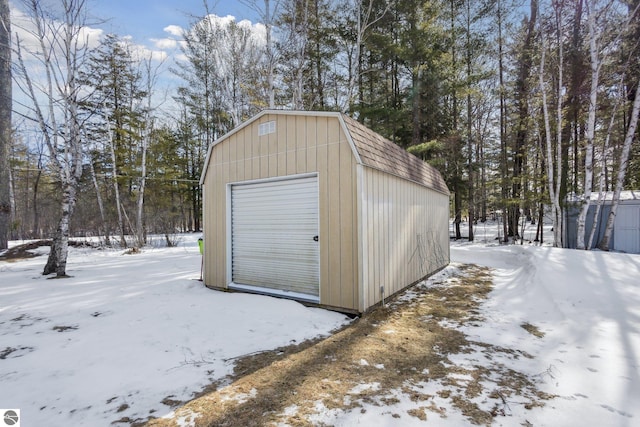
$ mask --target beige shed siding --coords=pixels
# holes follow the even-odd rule
[[[444,194],[372,168],[362,167],[362,225],[362,283],[364,287],[363,296],[360,307],[361,311],[381,301],[382,297],[380,287],[384,286],[384,296],[388,297],[449,263],[448,208],[448,196]]]
[[[354,310],[358,310],[359,295],[356,285],[359,281],[357,269],[358,264],[357,233],[356,161],[337,117],[311,116],[291,114],[266,114],[256,121],[232,133],[215,145],[211,151],[203,184],[204,204],[205,255],[204,280],[207,286],[225,288],[229,285],[228,258],[228,221],[227,214],[228,184],[232,183],[312,173],[318,173],[320,232],[320,302],[324,305]],[[258,137],[258,125],[276,120],[276,132]]]

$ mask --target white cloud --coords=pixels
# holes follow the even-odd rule
[[[175,60],[178,62],[186,62],[189,60],[187,56],[185,54],[181,53],[176,55],[175,56]]]
[[[218,23],[222,25],[227,25],[231,22],[236,20],[235,16],[232,15],[228,15],[224,17],[220,17],[220,16],[214,14],[210,14],[204,19],[208,19],[215,23]]]
[[[170,38],[154,39],[153,38],[149,40],[153,43],[156,48],[163,50],[166,49],[174,49],[178,46],[178,42],[175,40]]]
[[[178,37],[182,37],[184,31],[183,28],[177,25],[170,25],[166,27],[162,30],[172,35]]]
[[[139,44],[129,43],[128,47],[131,52],[133,58],[140,60],[145,60],[150,59],[156,61],[163,61],[167,59],[169,55],[165,51],[161,50],[151,49],[146,46]]]
[[[40,41],[37,35],[36,25],[32,18],[25,13],[10,4],[11,21],[12,25],[12,31],[20,41],[23,47],[30,51],[40,51]],[[86,41],[88,48],[94,48],[98,46],[104,33],[103,29],[93,28],[88,26],[84,26],[80,28],[78,39],[82,41]],[[58,29],[62,28],[62,22],[54,20],[47,21],[45,30],[47,34],[47,39],[53,39],[52,35]]]
[[[264,45],[266,42],[266,27],[260,23],[252,23],[251,21],[244,19],[238,22],[236,21],[236,17],[232,15],[227,15],[223,17],[214,14],[210,14],[195,24],[195,25],[199,26],[208,24],[215,28],[221,28],[228,27],[233,22],[237,23],[238,27],[249,30],[252,34],[255,41],[260,45]]]

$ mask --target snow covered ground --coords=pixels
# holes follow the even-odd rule
[[[171,412],[161,400],[184,400],[211,380],[223,377],[232,370],[232,358],[325,334],[349,321],[345,316],[324,310],[307,308],[295,302],[260,296],[217,292],[204,288],[199,280],[200,259],[195,236],[185,236],[180,247],[147,249],[139,255],[124,255],[120,252],[73,249],[69,262],[70,279],[48,280],[40,275],[45,258],[41,257],[12,263],[0,261],[0,408],[21,408],[23,426],[102,425],[127,417],[132,420]],[[500,246],[485,238],[486,243],[452,243],[452,262],[485,265],[494,269],[494,288],[480,310],[485,322],[460,327],[471,340],[511,348],[534,356],[517,358],[477,351],[449,356],[452,363],[469,368],[500,363],[533,377],[541,390],[556,396],[543,407],[526,408],[515,400],[504,403],[505,416],[495,417],[495,425],[569,426],[577,425],[640,426],[640,255],[577,251],[525,245]],[[361,425],[398,427],[425,424],[415,417],[393,418],[392,412],[406,412],[417,405],[407,395],[394,391],[397,402],[391,408],[362,402],[363,409],[319,411],[313,422],[341,426]],[[447,399],[438,400],[446,419],[436,412],[429,414],[427,425],[459,426],[469,423]],[[545,335],[538,339],[521,327],[527,322]],[[424,384],[423,393],[438,390],[439,384]],[[441,271],[440,279],[456,266]],[[360,387],[377,387],[364,381]]]
[[[463,244],[452,247],[452,259],[458,262],[479,264],[495,268],[495,288],[481,311],[488,321],[476,327],[466,326],[463,331],[475,340],[525,351],[535,357],[504,361],[522,372],[538,378],[542,390],[557,396],[544,407],[527,410],[513,403],[509,409],[536,426],[604,425],[609,426],[640,426],[640,255],[514,245],[501,247]],[[535,325],[545,336],[534,340],[521,326],[524,322]],[[459,356],[470,361],[479,355],[470,354]]]
[[[125,255],[120,251],[71,248],[67,273],[74,277],[52,281],[40,275],[47,257],[39,257],[13,262],[0,261],[0,408],[21,409],[22,426],[106,426],[119,419],[145,419],[150,415],[162,416],[171,410],[161,401],[186,400],[213,380],[222,378],[233,371],[233,358],[246,354],[279,347],[324,335],[349,321],[346,316],[321,309],[309,308],[292,301],[246,294],[218,292],[205,288],[200,280],[200,258],[197,242],[198,235],[183,235],[180,247],[145,249],[141,254]]]
[[[524,352],[533,357],[514,357],[506,353],[487,353],[484,347],[471,348],[471,352],[448,356],[451,362],[469,372],[481,367],[492,369],[499,365],[525,374],[534,380],[540,390],[555,396],[542,407],[525,408],[524,400],[511,397],[499,409],[504,412],[494,418],[494,426],[640,426],[640,255],[593,251],[589,252],[527,245],[501,246],[495,243],[470,243],[461,241],[451,245],[451,263],[470,263],[491,267],[494,272],[494,289],[482,306],[480,315],[486,319],[484,323],[459,327],[467,336],[469,340]],[[418,407],[410,395],[394,389],[386,397],[395,399],[399,403],[383,406],[365,403],[359,408],[349,411],[331,410],[317,420],[333,426],[380,425],[391,427],[419,426],[426,424],[417,418],[397,418],[392,415],[409,413]],[[429,412],[427,425],[440,426],[471,425],[449,401],[438,396],[445,386],[436,382],[419,384],[420,393],[431,394],[439,412]],[[481,410],[491,411],[495,402],[486,392],[473,400]],[[545,335],[538,339],[523,328],[524,323],[532,326]],[[434,279],[440,280],[456,267],[452,264]],[[485,236],[479,232],[480,241],[492,242],[491,231]],[[464,387],[464,374],[456,381]],[[486,385],[487,391],[496,388],[494,383]]]

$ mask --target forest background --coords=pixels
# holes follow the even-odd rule
[[[10,239],[55,238],[48,271],[64,275],[64,263],[56,246],[65,251],[69,236],[102,236],[105,244],[141,247],[150,233],[171,233],[201,230],[202,198],[199,181],[207,149],[218,138],[264,108],[342,111],[441,170],[451,191],[451,215],[455,237],[473,239],[473,225],[488,220],[501,220],[504,241],[517,239],[524,223],[541,224],[545,214],[554,224],[554,236],[542,236],[540,227],[535,240],[550,239],[561,247],[567,203],[579,205],[583,239],[577,247],[608,249],[608,241],[594,242],[585,228],[586,204],[592,192],[640,189],[640,148],[637,125],[640,102],[640,0],[241,0],[259,20],[258,24],[215,16],[215,5],[204,1],[201,11],[191,16],[191,26],[178,32],[180,53],[170,62],[136,46],[129,38],[111,34],[91,35],[97,21],[87,0],[16,0],[20,14],[10,22],[8,0],[0,0],[2,79],[0,198],[0,248]],[[13,98],[13,116],[5,110]],[[168,90],[158,82],[172,82]],[[469,229],[460,229],[464,218]]]

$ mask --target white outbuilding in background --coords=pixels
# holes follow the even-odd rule
[[[618,206],[614,222],[610,245],[610,250],[635,254],[640,254],[640,191],[626,190],[621,192]],[[596,247],[605,234],[607,220],[612,207],[613,192],[598,193],[593,191],[590,198],[585,224],[585,243],[589,238],[599,202],[601,206],[592,247]],[[565,247],[576,248],[577,244],[577,222],[581,207],[579,198],[568,198],[568,205],[566,210],[567,222],[565,230]]]

